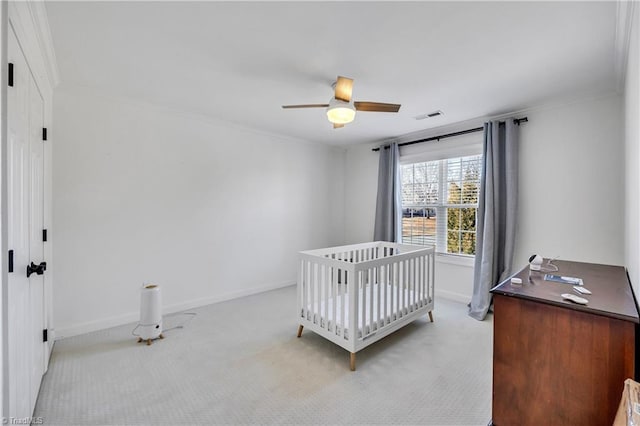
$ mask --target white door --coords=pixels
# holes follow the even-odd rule
[[[43,284],[42,275],[33,274],[27,278],[27,267],[32,261],[39,265],[43,257],[42,235],[43,201],[43,155],[42,150],[43,100],[13,31],[9,31],[8,44],[8,62],[13,64],[13,83],[7,90],[7,113],[8,135],[7,155],[8,227],[8,247],[11,253],[8,277],[8,294],[9,398],[9,417],[23,418],[32,416],[44,369],[43,316]]]
[[[30,98],[29,102],[30,112],[29,118],[30,122],[29,177],[29,262],[39,266],[44,260],[44,245],[43,238],[44,216],[44,194],[43,190],[44,182],[43,114],[44,104],[43,99],[33,79],[30,77]],[[30,375],[31,415],[35,406],[45,366],[45,344],[43,339],[44,319],[44,286],[43,269],[29,275],[30,302],[29,300],[31,327],[30,336],[32,343],[32,355],[30,363],[31,371]]]

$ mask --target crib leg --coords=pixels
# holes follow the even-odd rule
[[[301,337],[304,326],[303,325],[299,325],[297,335],[298,339],[299,338]]]
[[[351,371],[355,371],[356,369],[356,353],[350,353],[350,369]]]
[[[430,321],[430,322],[434,322],[432,311],[429,311],[428,313]]]

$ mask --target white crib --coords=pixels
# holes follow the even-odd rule
[[[431,321],[434,304],[434,248],[385,242],[374,242],[306,251],[300,253],[300,264],[297,291],[298,338],[305,326],[350,352],[350,369],[355,371],[355,353],[395,331],[422,315],[428,313]]]

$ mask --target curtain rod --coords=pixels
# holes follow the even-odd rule
[[[405,146],[420,143],[432,141],[438,141],[442,139],[483,131],[485,127],[478,127],[472,129],[464,130],[447,134],[427,138],[398,144],[398,146]],[[516,125],[519,125],[524,122],[528,122],[528,117],[522,117],[524,118],[515,119],[513,120]],[[381,147],[373,148],[372,151],[379,151]],[[390,145],[387,145],[383,148],[388,149]]]

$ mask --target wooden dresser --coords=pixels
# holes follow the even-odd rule
[[[492,401],[492,423],[497,426],[526,425],[612,425],[626,379],[636,377],[635,362],[636,355],[635,338],[639,317],[629,282],[624,267],[583,263],[557,260],[553,262],[560,270],[551,274],[583,278],[585,288],[592,291],[592,295],[579,295],[589,300],[588,305],[580,305],[562,299],[561,293],[577,294],[570,285],[544,280],[544,273],[534,272],[530,283],[528,265],[514,276],[522,279],[523,285],[513,285],[509,279],[492,289],[494,306],[493,396]]]

